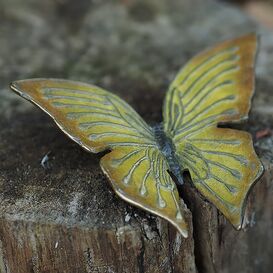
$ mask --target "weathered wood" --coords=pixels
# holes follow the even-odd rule
[[[273,137],[268,134],[256,140],[256,133],[265,129],[272,129],[273,114],[272,45],[273,36],[235,8],[209,0],[156,0],[96,1],[48,1],[14,0],[0,3],[0,226],[0,273],[77,272],[146,272],[188,272],[210,273],[217,272],[267,273],[273,270],[273,201],[272,197],[273,177]],[[131,207],[114,195],[105,177],[99,168],[99,155],[88,154],[63,135],[46,115],[9,91],[8,83],[13,80],[34,77],[58,77],[92,82],[115,92],[125,99],[150,123],[161,120],[162,103],[167,85],[178,70],[193,54],[220,40],[240,35],[254,30],[261,34],[261,44],[257,67],[257,88],[249,123],[243,127],[254,135],[256,149],[266,168],[265,176],[254,188],[249,198],[245,230],[238,232],[205,200],[189,185],[180,190],[189,208],[187,219],[190,225],[190,238],[184,239],[164,221]],[[49,151],[49,169],[45,170],[41,165],[41,160]]]
[[[193,257],[193,253],[188,253],[188,249],[191,248],[191,240],[185,241],[176,233],[170,231],[170,235],[162,233],[158,234],[149,233],[147,236],[143,230],[126,226],[115,229],[88,228],[78,227],[68,227],[64,225],[45,224],[22,221],[9,221],[5,219],[0,222],[1,242],[1,257],[0,264],[1,272],[80,272],[167,272],[172,269],[176,272],[195,272]],[[189,257],[189,259],[185,264],[185,257]],[[190,263],[193,268],[189,267]]]

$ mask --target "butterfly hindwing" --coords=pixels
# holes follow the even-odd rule
[[[195,186],[205,197],[216,205],[220,210],[238,230],[241,227],[247,193],[252,185],[259,177],[262,174],[263,168],[254,151],[250,134],[240,131],[235,131],[232,129],[211,128],[203,129],[199,134],[196,134],[186,141],[177,144],[177,154],[181,163],[181,167],[189,171],[193,182]]]
[[[254,73],[253,69],[256,49],[256,35],[249,35],[225,42],[196,56],[180,71],[171,85],[167,94],[164,105],[164,129],[167,135],[172,139],[176,149],[176,153],[182,169],[189,170],[193,182],[197,189],[221,211],[236,228],[241,228],[245,199],[251,186],[263,172],[263,167],[255,153],[253,147],[251,137],[248,133],[226,128],[218,128],[219,123],[223,123],[242,120],[247,118],[254,89]]]
[[[115,149],[101,159],[101,167],[108,177],[116,193],[124,199],[137,206],[152,212],[170,221],[175,226],[176,226],[184,237],[188,236],[187,226],[181,213],[179,206],[180,201],[178,192],[175,185],[167,171],[168,169],[168,165],[165,159],[156,147],[152,147],[148,148],[141,145],[133,147],[124,147]]]
[[[101,159],[101,167],[109,179],[116,193],[126,201],[168,220],[179,229],[183,236],[187,237],[187,227],[179,207],[179,198],[175,183],[171,179],[167,171],[168,165],[158,148],[152,130],[131,107],[117,96],[96,86],[72,81],[52,79],[35,79],[19,81],[12,84],[12,89],[23,97],[37,105],[52,117],[61,129],[73,140],[90,152],[100,152],[108,149],[112,150]]]

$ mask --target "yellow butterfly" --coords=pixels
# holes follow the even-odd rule
[[[224,214],[237,229],[241,228],[246,197],[252,185],[263,174],[263,167],[253,148],[251,137],[248,133],[228,128],[218,128],[219,124],[241,121],[247,118],[254,89],[254,75],[253,70],[256,48],[256,36],[251,34],[240,38],[224,42],[194,57],[178,74],[170,86],[165,99],[163,110],[163,123],[152,128],[125,102],[115,95],[96,86],[72,81],[56,79],[35,79],[13,82],[11,88],[20,95],[38,106],[51,116],[64,133],[88,151],[94,153],[110,150],[100,161],[101,168],[108,177],[115,192],[123,199],[130,203],[166,219],[176,227],[184,237],[188,237],[188,228],[183,216],[176,184],[183,184],[183,171],[188,170],[195,187]],[[176,177],[176,183],[171,179],[170,172]]]

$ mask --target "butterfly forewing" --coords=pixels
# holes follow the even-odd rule
[[[256,35],[248,35],[243,37],[225,42],[196,56],[180,71],[171,85],[167,94],[164,105],[164,129],[167,135],[173,140],[181,168],[189,170],[194,184],[205,197],[216,205],[235,227],[240,228],[242,222],[244,201],[251,186],[263,172],[263,168],[254,151],[250,135],[246,132],[216,127],[220,123],[239,121],[247,118],[254,86],[254,74],[253,70],[256,47]]]
[[[52,117],[58,125],[68,136],[90,152],[99,152],[107,149],[112,150],[101,159],[101,167],[108,177],[116,193],[125,200],[144,209],[168,220],[179,229],[183,236],[187,237],[187,228],[179,206],[179,198],[177,190],[167,171],[168,167],[166,160],[158,149],[152,129],[142,119],[130,106],[118,97],[96,86],[71,81],[52,79],[35,79],[14,82],[11,87],[15,91],[38,106]]]
[[[91,152],[99,152],[104,150],[113,146],[134,145],[134,143],[145,145],[153,145],[154,141],[151,129],[131,107],[118,97],[96,86],[86,84],[72,81],[49,79],[35,79],[33,80],[24,80],[13,83],[12,88],[25,98],[37,105],[51,116],[65,133],[74,140]]]

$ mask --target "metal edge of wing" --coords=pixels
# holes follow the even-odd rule
[[[240,224],[237,226],[234,227],[238,230],[240,230],[245,227],[244,226],[245,213],[246,207],[248,200],[249,195],[251,191],[264,174],[265,173],[265,169],[264,165],[261,160],[260,160],[257,155],[257,158],[260,164],[260,167],[257,174],[252,182],[250,186],[247,190],[240,212]]]

